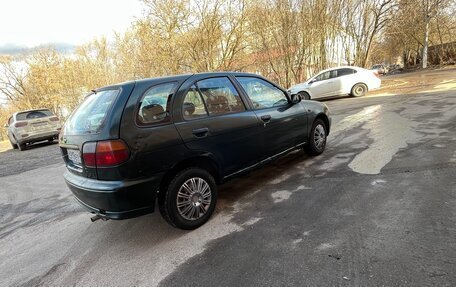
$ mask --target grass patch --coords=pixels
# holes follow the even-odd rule
[[[11,146],[8,140],[4,141],[0,141],[0,152],[4,152],[5,151],[11,149]]]

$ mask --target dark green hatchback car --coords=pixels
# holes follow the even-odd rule
[[[205,223],[214,211],[217,198],[217,184],[262,165],[297,148],[304,148],[310,155],[318,155],[324,151],[331,122],[327,105],[313,101],[301,101],[300,95],[290,95],[284,89],[262,77],[254,74],[225,72],[183,75],[134,81],[101,88],[88,95],[67,121],[60,135],[59,142],[68,171],[64,175],[67,184],[79,202],[95,215],[92,219],[125,219],[153,212],[156,200],[162,216],[173,226],[185,229],[194,229]]]

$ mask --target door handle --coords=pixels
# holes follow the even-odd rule
[[[198,138],[202,138],[207,137],[209,130],[208,128],[198,128],[200,129],[196,129],[192,130],[193,135]]]
[[[263,115],[260,117],[263,122],[269,122],[271,119],[271,115]]]

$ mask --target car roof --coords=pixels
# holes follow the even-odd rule
[[[238,76],[251,76],[263,78],[262,76],[257,74],[251,73],[242,72],[228,71],[219,71],[217,72],[206,72],[190,74],[183,74],[168,76],[151,78],[147,78],[135,80],[128,81],[99,88],[95,89],[96,91],[120,87],[120,86],[133,83],[143,83],[148,84],[165,82],[174,81],[184,81],[189,78],[193,76],[202,76],[202,77],[206,76],[210,77],[211,76],[225,76],[229,75]]]
[[[355,66],[339,66],[337,67],[329,68],[321,71],[315,74],[316,75],[324,72],[340,69],[346,68],[353,69],[358,71],[363,70],[363,68]]]

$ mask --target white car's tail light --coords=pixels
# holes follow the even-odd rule
[[[16,128],[26,126],[29,124],[26,122],[16,122],[14,125]]]

